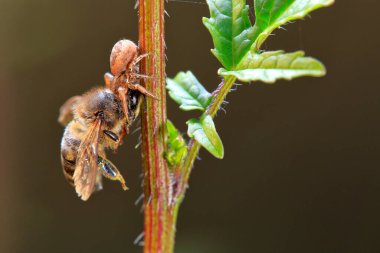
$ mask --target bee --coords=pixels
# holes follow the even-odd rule
[[[61,143],[61,160],[64,176],[75,189],[79,197],[83,200],[87,200],[93,192],[102,189],[102,176],[112,180],[120,181],[123,189],[127,189],[125,181],[118,169],[106,158],[105,149],[116,150],[121,145],[123,137],[129,132],[129,128],[137,116],[144,96],[156,97],[139,84],[140,79],[147,77],[138,73],[138,64],[147,54],[139,55],[137,46],[130,40],[121,40],[115,44],[112,50],[110,60],[111,73],[105,73],[105,87],[94,88],[80,96],[75,96],[66,101],[61,107],[58,121],[63,125],[67,125],[64,132]]]

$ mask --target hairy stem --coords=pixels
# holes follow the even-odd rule
[[[145,213],[144,222],[144,253],[171,252],[174,242],[174,226],[170,208],[170,202],[171,186],[169,182],[168,168],[163,155],[165,148],[165,135],[164,126],[166,119],[165,65],[164,34],[164,0],[140,0],[139,5],[139,46],[141,53],[148,53],[148,57],[143,60],[140,67],[140,72],[152,78],[148,78],[142,81],[148,91],[152,92],[158,99],[156,100],[147,96],[145,106],[142,111],[142,157],[144,169],[144,209]]]

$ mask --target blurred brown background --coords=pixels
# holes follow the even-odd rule
[[[352,1],[337,1],[333,7],[316,11],[311,16],[277,31],[263,47],[268,50],[283,49],[290,51],[301,49],[324,62],[329,74],[323,78],[301,78],[291,82],[281,81],[274,85],[254,84],[240,86],[228,96],[227,114],[221,111],[215,121],[225,146],[226,154],[224,160],[216,160],[203,150],[191,177],[190,187],[180,213],[177,237],[176,252],[186,253],[263,252],[303,252],[380,252],[379,230],[380,226],[380,132],[379,39],[377,14],[380,3],[374,0]],[[0,98],[2,113],[0,129],[1,141],[0,190],[0,253],[47,252],[65,253],[102,252],[141,252],[141,247],[132,243],[142,231],[143,216],[135,202],[141,194],[141,171],[139,150],[135,150],[138,134],[129,137],[117,155],[110,156],[126,176],[131,190],[125,193],[121,190],[119,184],[107,181],[103,192],[94,195],[86,204],[79,200],[62,175],[59,158],[59,146],[63,129],[56,121],[60,105],[68,98],[103,82],[103,73],[108,70],[108,56],[113,45],[119,38],[129,38],[137,42],[137,16],[133,1],[55,0],[0,0]],[[172,77],[178,71],[191,69],[210,92],[219,82],[216,72],[219,64],[209,51],[212,46],[211,38],[201,22],[201,17],[208,16],[207,5],[169,1],[167,5],[167,74]],[[182,131],[186,131],[185,120],[197,114],[178,111],[178,106],[170,101],[168,105],[168,115]]]

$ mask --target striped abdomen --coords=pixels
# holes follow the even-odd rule
[[[76,130],[76,128],[74,124],[76,123],[72,122],[66,127],[62,140],[61,145],[61,160],[63,171],[65,177],[72,186],[74,183],[73,179],[73,175],[75,170],[77,154],[78,149],[81,143],[81,141],[80,137],[76,134],[72,133],[75,128]],[[81,132],[84,131],[81,129],[77,129]]]

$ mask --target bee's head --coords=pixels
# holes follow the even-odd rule
[[[124,116],[119,99],[108,89],[101,89],[97,88],[99,89],[94,89],[84,94],[80,102],[77,106],[75,115],[77,120],[86,125],[92,124],[95,120],[99,119],[102,121],[103,129],[108,130],[112,129],[118,121],[124,117]]]

